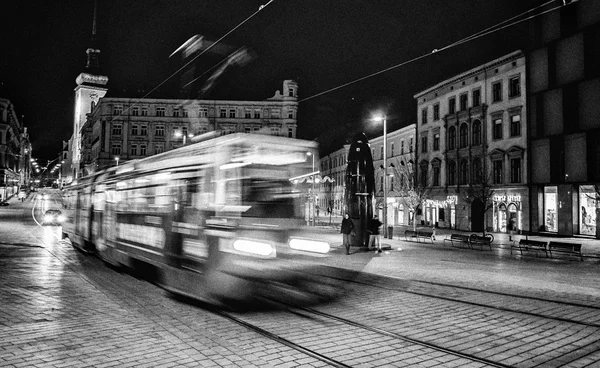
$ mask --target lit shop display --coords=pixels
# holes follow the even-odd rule
[[[579,187],[579,204],[580,234],[585,235],[596,235],[596,218],[597,194],[593,185],[585,185]]]
[[[558,232],[557,215],[557,186],[551,187],[544,187],[544,220],[545,230],[549,232]]]
[[[493,230],[496,232],[509,232],[513,227],[513,230],[517,231],[522,228],[522,209],[521,211],[522,204],[520,195],[495,195],[493,198]]]

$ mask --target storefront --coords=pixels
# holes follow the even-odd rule
[[[579,187],[578,194],[579,206],[578,204],[579,220],[579,234],[586,235],[596,236],[596,209],[598,204],[597,197],[598,195],[593,185],[583,185]]]
[[[509,233],[512,227],[517,232],[528,231],[529,227],[529,222],[527,217],[529,201],[528,202],[527,188],[521,189],[503,189],[494,194],[492,198],[493,202],[492,212],[493,211],[491,228],[495,232]]]
[[[434,226],[444,228],[456,228],[456,204],[459,197],[450,195],[439,199],[429,199],[424,202],[423,207],[423,220],[425,226]]]
[[[555,186],[544,187],[543,199],[544,209],[544,215],[543,219],[544,223],[544,230],[547,232],[558,232],[558,208],[557,204],[558,200],[558,188]]]

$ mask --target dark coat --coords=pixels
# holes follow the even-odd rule
[[[382,222],[375,218],[374,218],[369,221],[368,230],[372,235],[379,235],[379,229],[382,224]]]
[[[346,234],[350,234],[353,232],[354,228],[354,226],[352,221],[350,218],[346,219],[345,217],[342,221],[340,234],[341,233]]]

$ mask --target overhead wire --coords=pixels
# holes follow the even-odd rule
[[[301,103],[359,82],[412,63],[432,55],[474,40],[498,31],[515,25],[553,11],[554,11],[566,5],[561,5],[519,20],[508,24],[506,23],[527,14],[535,11],[556,1],[551,0],[510,18],[499,23],[484,30],[477,32],[458,41],[454,42],[439,49],[435,49],[430,52],[381,70],[375,72],[321,92],[299,100],[298,103]]]

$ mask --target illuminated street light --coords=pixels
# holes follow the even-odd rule
[[[116,162],[116,166],[120,165],[119,164],[119,158],[120,160],[119,156],[115,156],[115,158],[114,158]]]
[[[383,159],[384,174],[383,177],[383,192],[384,196],[383,207],[383,214],[384,238],[387,238],[387,175],[388,177],[387,168],[387,120],[385,115],[381,116],[377,116],[373,117],[373,120],[378,122],[383,121],[383,152],[384,150]]]

